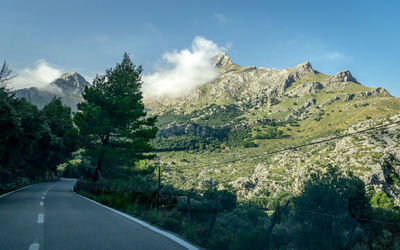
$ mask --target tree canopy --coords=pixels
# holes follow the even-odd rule
[[[0,76],[4,80],[0,89],[0,111],[2,115],[0,117],[0,183],[6,185],[19,185],[16,179],[28,177],[30,180],[39,179],[45,179],[55,173],[57,165],[68,159],[73,151],[77,150],[77,131],[72,122],[71,109],[63,105],[60,99],[55,98],[41,110],[24,99],[17,99],[12,93],[8,91],[5,85],[9,78],[11,72],[6,64],[6,68],[1,70],[8,73]]]
[[[111,176],[116,171],[118,166],[131,166],[138,160],[151,157],[148,153],[153,149],[148,142],[156,136],[157,128],[155,127],[156,117],[147,117],[142,100],[141,81],[142,66],[136,67],[127,54],[125,52],[122,62],[117,64],[114,68],[107,69],[105,75],[98,75],[94,80],[92,86],[85,88],[83,95],[84,101],[78,105],[78,111],[73,120],[78,127],[80,136],[85,153],[91,158],[92,163],[97,165],[93,175],[93,182],[99,178],[100,171]]]

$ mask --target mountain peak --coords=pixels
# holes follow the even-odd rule
[[[349,70],[346,70],[339,72],[333,76],[329,79],[328,78],[328,82],[353,82],[359,84],[360,84],[356,79],[356,78],[352,76],[351,72]]]
[[[227,65],[231,65],[233,64],[232,61],[229,56],[225,55],[227,54],[223,52],[221,52],[212,57],[212,64],[216,67],[220,68]]]
[[[62,91],[67,93],[82,94],[83,91],[85,87],[90,85],[90,83],[86,81],[84,77],[78,73],[74,72],[68,72],[63,74],[58,78],[53,81],[49,84],[51,86],[55,86],[61,89]]]
[[[77,76],[81,76],[79,73],[75,72],[65,72],[67,73],[63,73],[61,76],[61,78],[65,78],[73,76],[73,77]]]
[[[307,62],[304,62],[296,66],[295,68],[301,71],[306,72],[315,72],[313,68],[312,67],[311,63],[309,61],[305,61]]]
[[[83,76],[76,72],[68,72],[63,74],[59,77],[65,80],[74,79],[78,81],[86,81]]]

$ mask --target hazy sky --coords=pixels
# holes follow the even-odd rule
[[[206,52],[201,51],[200,56],[204,56],[213,47],[226,51],[235,63],[244,66],[252,65],[273,68],[285,68],[294,66],[305,61],[310,61],[315,69],[323,73],[332,74],[348,68],[359,81],[368,86],[383,86],[396,96],[400,96],[400,75],[399,71],[400,45],[400,1],[299,1],[291,0],[260,1],[184,0],[136,1],[34,0],[1,0],[0,5],[0,60],[6,60],[14,71],[19,73],[20,81],[33,81],[37,84],[44,83],[61,72],[76,71],[89,78],[120,61],[125,50],[131,55],[136,64],[142,64],[148,77],[168,75],[167,69],[186,65],[180,61],[175,61],[189,53],[189,59],[196,56],[196,36],[209,43]]]

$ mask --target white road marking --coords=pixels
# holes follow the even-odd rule
[[[18,189],[7,193],[2,195],[0,195],[0,198],[4,197],[18,191],[23,190],[27,188],[32,187],[37,185],[39,184],[35,184],[31,185]]]
[[[41,206],[45,205],[44,204],[41,200],[40,205]]]
[[[39,213],[38,215],[37,222],[39,224],[44,223],[44,214],[43,213]]]
[[[30,245],[28,249],[29,250],[39,250],[40,245],[38,243],[34,243]]]
[[[40,199],[44,200],[45,198],[45,196],[41,196],[43,197]]]
[[[81,195],[77,194],[79,196],[98,205],[114,212],[124,217],[141,225],[149,229],[166,237],[172,240],[186,248],[190,250],[198,250],[200,249],[182,239],[170,233],[164,231],[153,226],[152,226],[145,222],[126,214],[121,212],[117,210],[104,205],[97,202]]]

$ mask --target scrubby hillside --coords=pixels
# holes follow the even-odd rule
[[[293,146],[301,145],[381,125],[399,121],[400,101],[383,88],[371,88],[364,86],[356,80],[348,70],[329,76],[314,70],[309,62],[303,63],[295,67],[281,70],[255,67],[241,67],[232,63],[231,59],[223,53],[213,58],[214,65],[219,69],[219,77],[195,90],[189,95],[178,98],[148,98],[145,103],[151,113],[159,115],[159,133],[154,146],[160,151],[159,156],[166,165],[164,175],[166,181],[185,188],[204,188],[215,185],[221,188],[235,187],[242,198],[250,198],[281,190],[295,192],[311,168],[322,168],[328,164],[337,165],[351,171],[362,178],[371,188],[383,190],[398,201],[400,153],[398,149],[399,141],[399,126],[395,124],[386,128],[344,138],[299,149],[271,155],[269,152]]]

